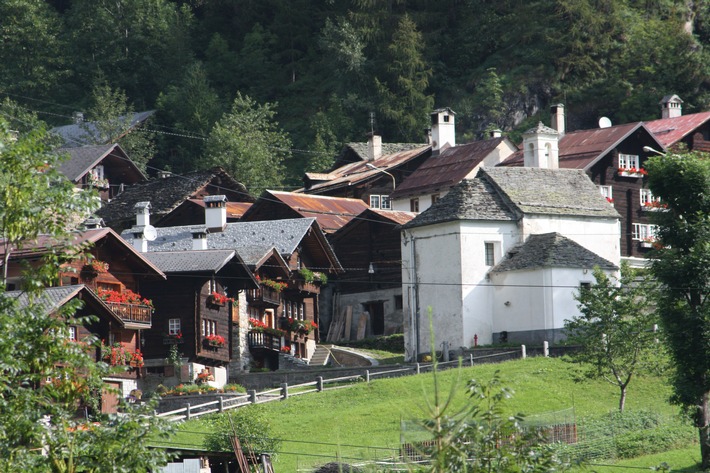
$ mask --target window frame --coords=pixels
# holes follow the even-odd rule
[[[618,153],[618,169],[630,169],[634,168],[636,169],[640,169],[640,159],[639,155],[635,155],[622,153]]]
[[[658,227],[657,225],[650,224],[636,223],[632,223],[632,240],[637,241],[648,241],[650,238],[655,240]]]
[[[414,198],[410,199],[410,211],[413,212],[419,212],[419,198]]]
[[[177,335],[178,335],[181,330],[181,319],[179,318],[170,318],[172,319],[168,319],[168,334],[172,336]],[[177,327],[177,329],[174,328]]]
[[[496,246],[495,242],[491,242],[487,241],[488,242],[484,242],[484,264],[487,266],[494,266],[496,263]]]

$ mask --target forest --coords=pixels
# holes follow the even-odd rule
[[[499,128],[514,138],[539,120],[549,124],[549,104],[565,103],[569,130],[595,127],[600,116],[608,116],[614,124],[659,118],[659,99],[670,93],[682,97],[684,113],[704,111],[710,102],[710,64],[706,47],[710,42],[710,2],[687,0],[3,0],[0,4],[0,111],[18,130],[40,121],[52,126],[72,123],[74,112],[83,112],[85,120],[104,121],[111,127],[122,126],[119,118],[135,111],[157,110],[138,136],[129,135],[120,142],[149,175],[163,169],[181,173],[219,163],[253,192],[266,188],[291,190],[300,186],[304,171],[327,171],[345,143],[365,140],[368,132],[380,133],[385,142],[424,142],[430,110],[448,106],[456,112],[458,143],[482,138],[487,130]]]

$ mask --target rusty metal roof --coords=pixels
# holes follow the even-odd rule
[[[710,112],[702,112],[700,113],[690,114],[672,118],[668,118],[649,121],[645,123],[646,127],[651,131],[659,142],[666,148],[680,141],[710,119]]]
[[[502,137],[477,141],[470,143],[447,148],[437,156],[431,156],[415,171],[403,181],[391,195],[391,199],[413,194],[420,194],[428,191],[447,190],[464,179],[502,142],[508,138]]]
[[[369,207],[365,202],[360,199],[334,197],[287,192],[271,191],[266,191],[272,198],[277,200],[288,206],[302,216],[307,218],[311,217],[315,218],[322,230],[327,233],[331,233],[337,230],[346,224],[356,216]]]
[[[642,122],[637,122],[604,128],[598,128],[568,132],[559,139],[559,168],[586,169],[595,163],[640,128],[644,129],[652,136],[651,132],[646,128]],[[524,160],[523,156],[524,152],[520,150],[502,163],[503,166],[522,166]]]
[[[377,179],[381,177],[381,170],[368,168],[368,163],[381,169],[388,170],[404,164],[414,159],[431,150],[431,145],[427,144],[415,148],[391,154],[385,155],[373,161],[361,161],[344,165],[339,168],[332,171],[328,174],[332,179],[325,182],[314,184],[304,192],[311,194],[324,192],[340,187],[354,185],[372,179]]]
[[[402,225],[409,222],[419,214],[414,212],[402,211],[389,210],[373,209],[368,210],[373,213],[378,215],[383,218],[389,220],[398,225]]]

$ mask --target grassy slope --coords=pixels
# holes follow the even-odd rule
[[[273,421],[273,435],[285,440],[275,465],[277,471],[295,471],[308,465],[326,463],[339,454],[345,457],[384,457],[390,452],[375,447],[397,448],[400,441],[400,420],[424,417],[425,398],[433,398],[432,374],[362,383],[347,388],[291,398],[284,402],[275,402],[264,405]],[[496,370],[500,370],[505,384],[513,389],[517,395],[508,404],[511,412],[520,412],[530,415],[574,407],[577,418],[605,413],[617,409],[618,391],[611,385],[598,381],[578,381],[575,366],[558,359],[535,358],[447,371],[440,373],[442,391],[447,393],[458,378],[459,385],[455,392],[458,406],[466,402],[465,384],[470,378],[488,380]],[[644,409],[669,415],[675,414],[678,410],[667,403],[670,388],[659,379],[639,377],[631,383],[626,409],[633,410]],[[174,439],[176,443],[200,445],[204,433],[212,428],[209,420],[197,420],[183,424],[183,433]],[[350,445],[367,447],[357,448]]]

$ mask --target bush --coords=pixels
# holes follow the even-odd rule
[[[696,439],[696,433],[689,426],[663,426],[631,433],[616,438],[616,449],[618,458],[633,458],[638,456],[658,453],[681,448],[693,443]]]
[[[255,454],[269,453],[273,456],[280,446],[280,441],[272,436],[271,419],[266,413],[263,405],[250,405],[229,411],[222,414],[210,415],[205,421],[211,425],[210,432],[206,437],[203,446],[211,451],[232,451],[230,436],[236,434],[244,450],[252,450]]]

